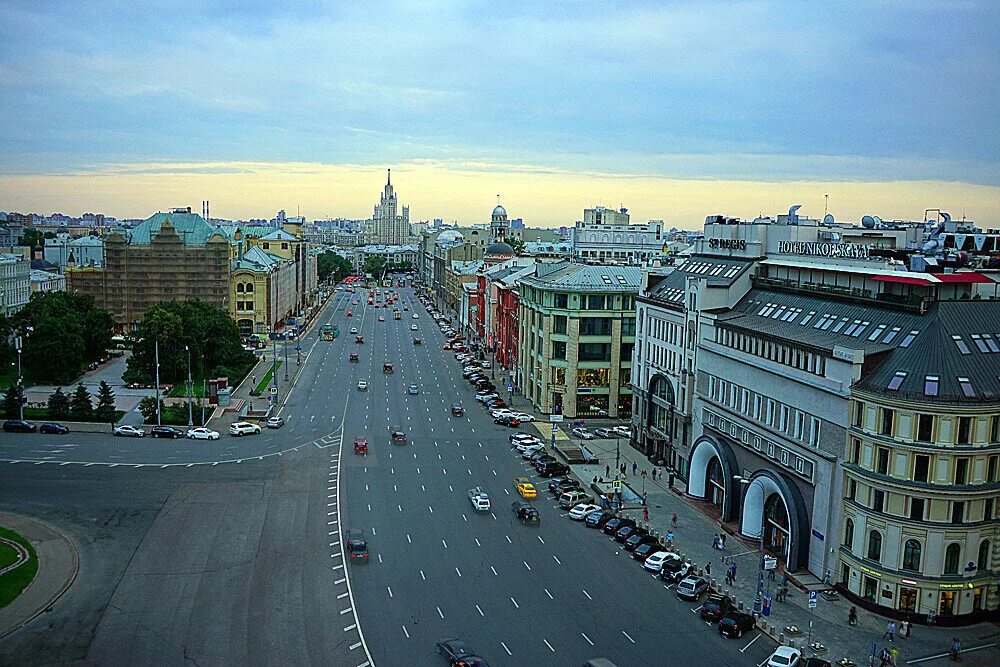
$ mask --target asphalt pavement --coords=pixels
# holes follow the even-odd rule
[[[335,342],[321,342],[315,334],[302,344],[308,355],[281,413],[288,421],[286,428],[240,439],[224,435],[218,442],[121,439],[76,433],[66,438],[0,434],[1,507],[49,522],[74,541],[81,555],[77,581],[51,610],[3,640],[0,664],[33,664],[78,661],[97,664],[229,664],[444,665],[433,644],[446,635],[465,638],[494,665],[573,664],[601,655],[620,665],[759,665],[773,647],[765,638],[724,639],[696,616],[697,603],[683,603],[606,537],[566,518],[539,482],[540,527],[525,527],[515,521],[509,505],[516,498],[513,477],[534,475],[506,444],[510,429],[494,425],[474,397],[436,326],[408,289],[402,291],[410,310],[397,322],[389,309],[368,307],[359,290],[357,306],[342,291],[319,316],[340,326],[341,335]],[[344,562],[343,530],[364,529],[372,559],[364,565]],[[472,486],[481,486],[492,496],[493,512],[475,514],[466,495]],[[390,445],[389,426],[402,425],[410,440],[406,446]],[[353,454],[355,436],[369,439],[368,457]],[[458,399],[466,405],[466,417],[452,418],[449,406]],[[366,342],[356,345],[350,327],[358,326]],[[381,373],[385,361],[395,364],[395,374]],[[421,387],[416,397],[405,392],[411,382]],[[359,378],[371,383],[367,392],[357,391]],[[347,361],[353,351],[360,352],[360,363]]]

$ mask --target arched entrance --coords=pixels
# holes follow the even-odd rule
[[[692,447],[687,494],[693,497],[703,499],[719,506],[720,517],[723,522],[729,522],[736,517],[739,500],[738,488],[734,488],[733,476],[737,473],[738,467],[735,455],[729,444],[722,439],[703,434]]]
[[[782,560],[789,573],[807,565],[810,534],[809,520],[804,501],[794,482],[781,473],[762,469],[752,475],[750,484],[744,493],[741,515],[741,534],[753,538],[760,538],[762,526],[765,550]]]
[[[656,372],[650,377],[647,395],[645,428],[647,435],[645,453],[655,459],[667,461],[667,465],[673,469],[675,463],[673,459],[672,434],[675,397],[673,387],[666,376]]]

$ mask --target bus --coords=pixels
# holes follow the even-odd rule
[[[401,318],[401,313],[399,310],[395,310],[394,313],[394,319],[396,320],[400,320]]]
[[[340,328],[328,323],[321,326],[321,330],[320,334],[322,340],[327,341],[333,341],[339,333],[339,329]]]

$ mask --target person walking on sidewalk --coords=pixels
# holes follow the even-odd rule
[[[672,524],[674,528],[675,529],[676,529],[678,524],[678,514],[675,512],[673,512],[672,517]]]
[[[711,576],[711,561],[708,561],[705,566],[705,572],[706,576]]]
[[[638,463],[634,462],[632,464],[632,474],[635,475],[637,470],[637,464]]]
[[[720,536],[720,544],[719,548],[722,552],[723,551],[725,550],[725,545],[726,537],[725,533],[721,533]]]
[[[672,531],[668,530],[667,534],[668,546],[672,546],[674,541],[674,535]]]
[[[726,584],[731,586],[733,582],[732,577],[732,573],[730,569],[727,569],[726,572],[725,578]]]
[[[734,562],[730,567],[730,576],[731,582],[735,582],[737,571],[737,566]]]
[[[649,515],[648,506],[644,506],[643,509],[643,514],[644,522],[648,523],[649,519]]]
[[[894,637],[896,630],[896,625],[894,621],[890,621],[887,625],[886,630],[882,637],[883,639],[888,638],[889,642],[894,642]]]
[[[858,621],[858,616],[856,607],[852,606],[849,611],[848,624],[852,627],[856,626]]]
[[[718,534],[714,534],[712,547],[715,551],[719,549],[719,536]]]
[[[949,651],[949,656],[951,660],[956,662],[960,661],[961,645],[960,641],[957,637],[952,639],[952,642]]]
[[[610,478],[610,466],[608,465],[606,465],[606,474],[605,476]]]

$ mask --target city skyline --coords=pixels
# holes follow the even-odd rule
[[[692,229],[713,212],[745,216],[778,212],[797,202],[815,212],[829,193],[834,214],[851,221],[870,211],[886,217],[915,218],[927,207],[940,207],[990,224],[1000,218],[1000,145],[987,115],[1000,96],[991,76],[998,66],[995,5],[984,2],[922,4],[888,2],[831,8],[757,2],[512,5],[498,11],[450,3],[343,6],[320,3],[242,7],[177,3],[148,12],[97,5],[4,3],[0,15],[11,30],[0,58],[10,96],[21,101],[0,112],[0,208],[40,211],[101,209],[113,215],[144,217],[152,210],[210,199],[217,214],[234,219],[299,205],[309,217],[366,217],[384,168],[393,167],[415,218],[483,222],[498,191],[527,223],[539,226],[573,224],[584,206],[625,204],[638,219],[663,218],[670,224]]]

